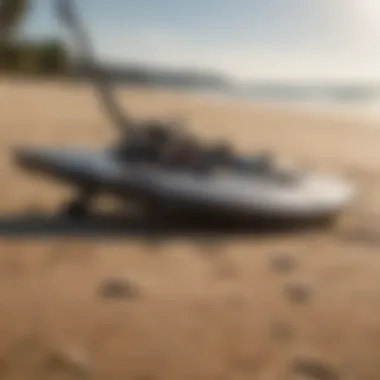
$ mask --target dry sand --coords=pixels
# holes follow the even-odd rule
[[[380,260],[378,255],[380,244],[380,131],[372,121],[350,115],[291,111],[280,107],[251,105],[205,99],[183,94],[133,89],[121,91],[121,100],[137,116],[159,116],[185,114],[196,132],[208,138],[228,138],[243,150],[273,150],[281,157],[296,160],[308,166],[344,174],[358,183],[360,192],[358,201],[337,226],[330,230],[299,235],[238,238],[208,241],[175,239],[151,242],[134,239],[97,240],[85,239],[11,239],[3,236],[0,241],[0,379],[86,378],[97,379],[169,380],[190,379],[328,379],[380,379]],[[27,83],[2,80],[0,84],[0,215],[20,214],[34,210],[52,212],[68,194],[68,190],[27,176],[12,165],[9,149],[16,145],[104,145],[115,137],[87,87],[53,83]],[[111,283],[101,290],[104,280],[121,277],[120,283]]]

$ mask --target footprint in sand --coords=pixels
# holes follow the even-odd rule
[[[320,359],[311,357],[300,356],[293,358],[292,367],[292,372],[296,375],[301,377],[306,380],[339,380],[340,377],[336,369],[329,364]]]
[[[290,283],[292,284],[287,284],[284,288],[284,292],[286,297],[291,303],[296,304],[304,304],[311,300],[312,292],[309,286],[305,284],[299,283]]]
[[[293,326],[290,323],[279,321],[275,322],[272,322],[269,327],[270,327],[270,335],[273,340],[280,343],[286,343],[290,341],[291,341],[295,334]]]
[[[297,261],[294,257],[290,255],[285,253],[280,253],[282,254],[277,254],[272,257],[270,263],[271,268],[275,273],[282,274],[287,274],[296,270],[298,266],[298,262]]]
[[[134,282],[127,278],[109,278],[102,283],[99,288],[99,294],[102,298],[111,299],[134,299],[142,295],[140,287]]]

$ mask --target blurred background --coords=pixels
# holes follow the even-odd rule
[[[174,0],[164,0],[159,4],[153,0],[104,2],[100,0],[83,0],[77,4],[90,29],[100,62],[116,82],[142,85],[169,86],[257,100],[269,100],[313,106],[337,105],[364,108],[376,113],[379,92],[380,70],[379,28],[380,6],[376,0],[320,0],[276,0],[196,1],[180,3]],[[85,75],[78,60],[70,61],[72,51],[54,17],[52,2],[35,0],[31,1],[15,1],[25,11],[13,30],[13,41],[1,46],[0,70],[3,74],[44,75]]]

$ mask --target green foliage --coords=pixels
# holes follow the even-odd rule
[[[29,0],[0,0],[0,40],[5,41],[10,39],[15,31],[17,30],[23,18],[26,14],[28,10]]]
[[[27,75],[59,75],[67,73],[68,61],[68,55],[66,49],[58,42],[52,42],[39,43],[14,43],[4,43],[0,44],[0,73],[13,73]]]
[[[0,71],[12,69],[11,68],[16,68],[19,57],[19,54],[15,46],[10,44],[9,44],[4,43],[0,44]]]

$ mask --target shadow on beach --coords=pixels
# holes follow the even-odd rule
[[[133,238],[149,238],[154,237],[164,239],[210,237],[223,239],[235,237],[246,238],[256,238],[280,235],[304,233],[325,228],[326,226],[317,222],[302,225],[285,223],[262,223],[256,220],[249,224],[223,223],[219,221],[205,222],[193,220],[182,220],[165,216],[139,215],[129,215],[97,214],[82,220],[74,220],[60,214],[28,213],[12,215],[0,215],[0,237],[7,238],[75,238],[79,237],[99,239],[110,238],[124,239]]]

